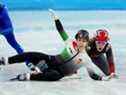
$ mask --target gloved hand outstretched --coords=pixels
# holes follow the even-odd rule
[[[54,20],[56,20],[60,18],[58,17],[53,9],[49,9],[50,14]]]

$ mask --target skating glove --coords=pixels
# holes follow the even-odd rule
[[[104,76],[100,79],[103,81],[109,81],[111,78],[110,74],[109,76]]]
[[[28,68],[31,68],[29,69],[33,72],[41,72],[39,68],[35,66],[31,63],[29,63],[27,64]]]
[[[54,20],[60,19],[59,18],[56,14],[54,10],[50,9],[49,10],[50,14]]]

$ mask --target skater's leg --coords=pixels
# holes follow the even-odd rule
[[[15,80],[24,81],[32,80],[30,81],[57,81],[64,77],[64,76],[60,74],[57,70],[52,69],[48,69],[48,70],[43,71],[45,72],[39,73],[33,73],[29,74],[31,73],[26,73],[18,75],[16,78],[9,79],[11,80]]]
[[[52,69],[49,70],[45,71],[47,72],[35,74],[31,74],[30,79],[31,80],[44,81],[55,81],[59,80],[64,76],[62,75],[57,71]]]
[[[23,49],[22,48],[18,43],[15,38],[14,33],[13,35],[13,30],[9,30],[11,31],[5,34],[3,34],[9,44],[16,50],[18,54],[22,54],[23,53]]]
[[[45,60],[49,60],[49,59],[48,55],[42,54],[44,53],[32,52],[26,52],[24,53],[10,57],[8,59],[8,63],[11,64],[21,62],[25,62],[27,60],[35,65],[38,64],[39,61],[44,59]]]

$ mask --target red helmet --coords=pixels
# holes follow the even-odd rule
[[[109,39],[109,35],[107,30],[104,29],[100,29],[96,31],[96,40],[99,41],[108,41]]]

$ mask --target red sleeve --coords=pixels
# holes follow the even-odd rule
[[[107,59],[109,66],[110,74],[113,73],[115,73],[115,65],[113,55],[111,46],[106,53],[107,57]]]
[[[109,63],[110,74],[113,73],[115,73],[115,67],[114,63]]]
[[[77,42],[76,41],[72,41],[72,44],[75,50],[77,47]]]

